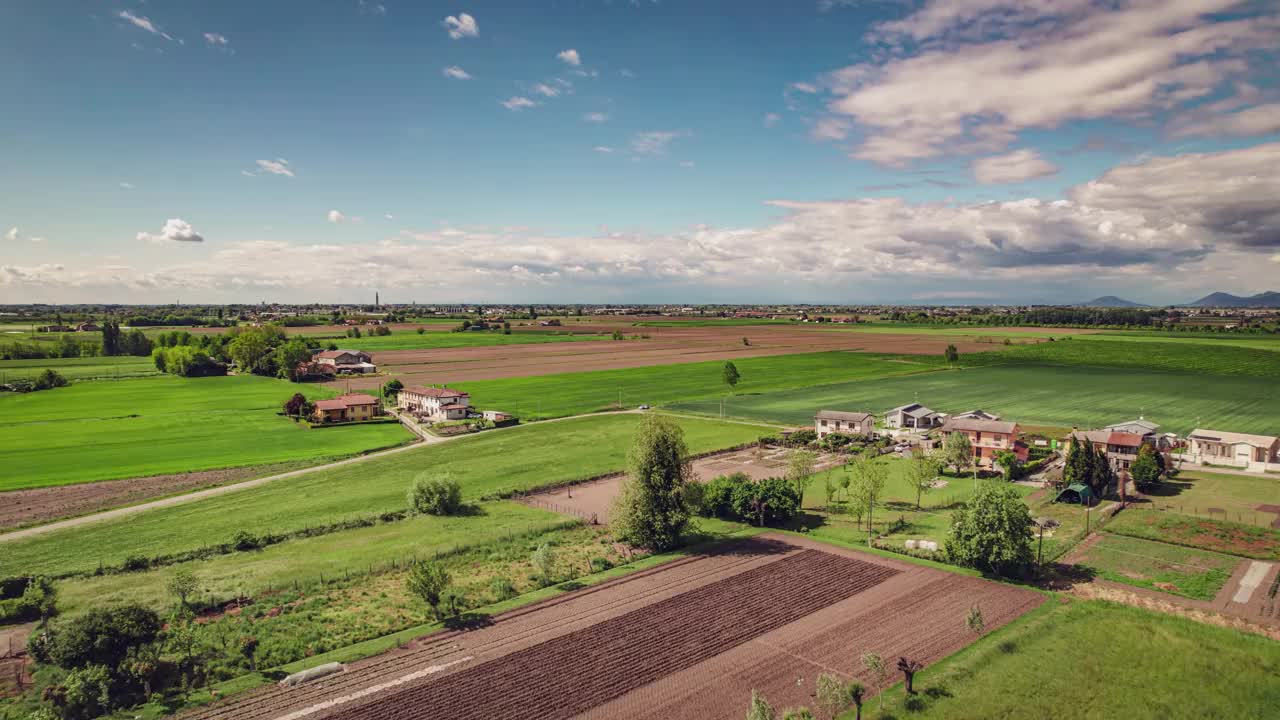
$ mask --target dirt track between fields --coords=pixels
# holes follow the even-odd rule
[[[858,659],[864,652],[877,652],[892,662],[901,654],[930,664],[968,644],[974,637],[963,621],[970,606],[979,605],[991,630],[1044,602],[1044,594],[782,535],[768,535],[738,542],[504,614],[468,630],[446,631],[417,640],[409,646],[352,664],[345,672],[292,689],[269,686],[186,716],[191,720],[297,720],[311,718],[378,720],[544,718],[658,718],[682,720],[743,717],[752,688],[762,691],[776,707],[812,705],[815,679],[824,671],[876,685]]]
[[[955,345],[961,354],[996,350],[1000,345],[975,341],[968,336],[870,333],[787,326],[752,326],[639,328],[620,323],[570,323],[559,330],[581,332],[609,332],[619,328],[629,337],[643,333],[648,339],[609,340],[430,349],[376,351],[373,358],[384,375],[394,376],[407,384],[445,384],[474,380],[533,376],[582,371],[634,368],[649,366],[839,350],[902,354],[941,355],[948,345]],[[348,376],[329,384],[336,387],[361,389],[377,387],[386,377]],[[743,336],[749,339],[750,345],[742,345]]]

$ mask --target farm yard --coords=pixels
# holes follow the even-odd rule
[[[775,702],[796,705],[810,702],[818,666],[875,683],[856,662],[862,652],[878,652],[890,658],[904,653],[930,664],[975,639],[964,626],[964,614],[975,602],[982,606],[992,628],[1006,624],[1046,600],[1036,592],[845,551],[797,539],[768,535],[737,542],[495,618],[488,626],[463,633],[447,631],[424,639],[411,648],[354,664],[347,672],[292,692],[272,688],[223,703],[189,717],[202,720],[277,716],[297,712],[323,718],[426,717],[493,718],[532,713],[544,717],[636,717],[689,718],[724,717],[728,707],[745,709],[751,689],[759,689]],[[675,627],[683,641],[670,641]],[[499,682],[507,691],[489,692]]]
[[[250,376],[198,378],[163,376],[107,382],[83,382],[53,391],[24,394],[0,393],[0,452],[6,459],[6,474],[0,481],[0,491],[204,470],[268,464],[297,459],[335,458],[400,444],[412,438],[399,424],[379,424],[313,431],[277,414],[290,394],[301,391],[316,399],[336,394],[320,386],[298,386],[279,380]]]

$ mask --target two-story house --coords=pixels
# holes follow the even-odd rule
[[[408,386],[401,389],[397,396],[397,406],[402,409],[435,421],[465,419],[470,409],[470,398],[468,393],[443,387]]]
[[[832,433],[839,433],[847,435],[858,435],[871,436],[874,432],[874,417],[871,413],[859,412],[848,412],[828,410],[819,410],[815,416],[815,430],[819,438],[823,438]]]
[[[336,398],[316,401],[314,405],[314,419],[318,422],[328,423],[337,422],[353,422],[373,419],[379,414],[379,404],[378,399],[370,395],[358,393],[343,394]]]
[[[372,356],[362,351],[341,349],[329,351],[322,351],[313,356],[312,363],[322,368],[325,374],[342,374],[353,373],[360,374],[376,372],[377,368],[372,362]]]
[[[992,467],[998,454],[1005,451],[1012,451],[1019,460],[1025,462],[1028,456],[1028,447],[1019,440],[1019,426],[1013,422],[959,418],[947,419],[939,431],[945,436],[955,433],[961,433],[967,436],[974,453],[975,464],[981,467]]]
[[[1097,452],[1103,453],[1114,471],[1118,473],[1129,469],[1144,444],[1155,445],[1154,431],[1148,435],[1105,428],[1103,429],[1073,433],[1072,438],[1079,437],[1082,441],[1091,443]]]

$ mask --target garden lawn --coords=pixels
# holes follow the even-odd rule
[[[1280,480],[1273,476],[1261,475],[1255,476],[1216,474],[1210,471],[1185,470],[1178,473],[1176,478],[1167,480],[1146,494],[1144,499],[1153,507],[1182,514],[1202,516],[1270,528],[1279,515],[1274,512],[1264,512],[1257,509],[1261,505],[1280,506]]]
[[[624,406],[653,405],[705,397],[704,406],[718,413],[719,398],[726,397],[729,408],[761,393],[802,388],[819,383],[876,378],[930,370],[927,366],[914,365],[879,356],[852,352],[827,352],[737,359],[733,361],[742,377],[731,395],[722,378],[724,361],[715,361],[489,380],[458,383],[457,387],[471,393],[472,404],[483,407],[499,407],[522,417],[553,417],[586,413],[617,406],[620,391]],[[808,407],[803,424],[811,424],[813,413],[818,407]]]
[[[310,429],[277,414],[282,403],[297,391],[317,399],[335,395],[331,389],[313,385],[297,385],[281,380],[251,376],[182,378],[166,375],[113,382],[78,383],[62,388],[19,395],[0,393],[0,456],[5,458],[5,472],[0,481],[0,491],[133,477],[264,464],[300,459],[334,458],[401,444],[413,437],[397,423]]]
[[[1157,590],[1197,600],[1211,601],[1228,581],[1235,566],[1241,562],[1239,558],[1212,552],[1104,533],[1074,564],[1095,571],[1101,579],[1147,589]]]
[[[1132,508],[1119,514],[1104,527],[1109,533],[1153,540],[1261,560],[1280,560],[1280,531],[1237,523],[1193,517],[1169,512],[1148,511]]]
[[[880,413],[915,400],[941,412],[956,413],[979,407],[1020,423],[1062,426],[1097,427],[1142,415],[1162,426],[1162,430],[1187,434],[1197,423],[1249,433],[1274,432],[1280,415],[1280,385],[1263,377],[1231,376],[1135,369],[1131,368],[1007,364],[821,385],[732,397],[725,404],[725,416],[767,422],[810,426],[814,411],[821,408]],[[676,411],[718,416],[721,403],[716,399],[672,402],[668,407]]]
[[[0,385],[18,378],[34,379],[46,368],[55,370],[69,380],[73,381],[122,379],[161,375],[150,357],[117,356],[109,357],[54,358],[40,359],[0,360]]]
[[[1259,718],[1272,716],[1280,703],[1280,643],[1258,636],[1131,607],[1096,601],[1051,602],[915,676],[916,695],[905,699],[900,683],[886,694],[884,712],[875,698],[864,703],[863,717],[961,720],[997,718],[1034,718],[1046,720],[1092,720],[1096,718],[1159,718],[1171,720],[1211,718]]]
[[[619,414],[544,423],[490,431],[329,470],[320,470],[192,503],[151,510],[127,517],[59,531],[0,545],[0,576],[30,573],[58,575],[94,570],[99,564],[118,565],[131,556],[153,557],[229,542],[237,531],[282,533],[407,508],[406,494],[414,479],[448,472],[460,482],[465,500],[551,485],[623,469],[639,415]],[[696,419],[679,419],[691,452],[702,452],[736,445],[757,439],[767,428]],[[313,431],[319,433],[343,432],[346,427]]]

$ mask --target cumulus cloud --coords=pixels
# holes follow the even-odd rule
[[[514,96],[500,103],[509,110],[514,111],[519,111],[528,108],[535,107],[538,103],[526,97],[520,96]]]
[[[442,74],[446,77],[461,80],[466,80],[471,79],[472,76],[460,67],[455,65],[444,68]]]
[[[340,224],[345,222],[347,218],[344,214],[334,208],[327,213],[327,219],[329,223]]]
[[[443,24],[451,38],[456,40],[468,37],[477,37],[479,33],[478,24],[472,16],[466,13],[461,13],[457,16],[449,16],[444,19]]]
[[[609,119],[609,115],[603,112],[590,112],[583,115],[583,120],[587,122],[596,123],[606,123]]]
[[[1077,0],[1023,2],[1011,0],[935,0],[908,17],[879,25],[873,38],[914,53],[888,52],[880,60],[849,66],[827,74],[822,83],[830,93],[829,114],[855,121],[866,131],[853,156],[892,166],[943,155],[1002,151],[1026,128],[1052,128],[1072,120],[1107,118],[1147,120],[1161,112],[1199,101],[1248,71],[1247,53],[1273,46],[1280,20],[1268,16],[1221,18],[1216,15],[1238,4],[1233,0],[1202,0],[1178,3],[1143,0],[1116,4]]]
[[[577,67],[581,65],[581,59],[577,49],[567,49],[557,53],[556,57],[567,64],[571,66]]]
[[[155,234],[144,232],[138,232],[135,236],[137,240],[160,244],[170,242],[204,242],[204,237],[200,234],[187,222],[178,218],[172,218],[165,222],[159,233]]]
[[[665,155],[672,140],[690,135],[688,131],[681,130],[679,131],[650,131],[637,133],[632,137],[631,148],[636,155]]]
[[[288,161],[282,158],[278,158],[275,160],[266,160],[260,159],[255,161],[260,171],[272,174],[290,177],[295,177],[295,173],[289,166]]]
[[[1007,154],[980,158],[972,162],[972,169],[975,179],[984,184],[998,184],[1019,182],[1056,173],[1058,168],[1041,157],[1037,151],[1030,149],[1020,149]]]
[[[137,15],[127,10],[117,12],[117,17],[127,22],[136,27],[163,38],[170,41],[174,41],[174,38],[162,30],[151,20],[147,17]]]

